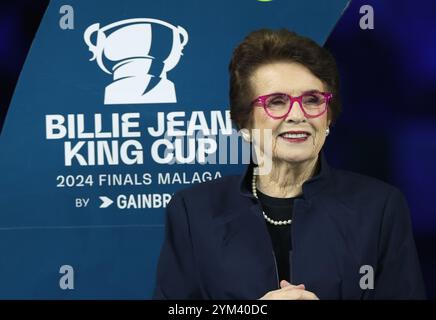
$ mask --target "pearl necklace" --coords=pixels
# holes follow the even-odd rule
[[[263,216],[268,223],[275,225],[290,225],[292,221],[292,219],[286,220],[274,220],[267,216],[263,210],[262,209]],[[255,197],[256,198],[258,199],[256,183],[256,175],[253,171],[252,186],[252,192]]]

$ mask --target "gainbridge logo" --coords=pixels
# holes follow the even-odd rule
[[[104,104],[137,104],[160,103],[173,103],[177,102],[176,92],[174,83],[167,78],[167,74],[179,63],[183,50],[189,39],[187,31],[182,26],[176,26],[161,20],[150,18],[124,19],[101,28],[99,23],[92,24],[84,31],[84,40],[93,55],[90,61],[95,60],[102,71],[113,76],[113,82],[105,88]]]

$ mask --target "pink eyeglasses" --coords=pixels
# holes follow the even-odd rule
[[[284,93],[276,93],[260,96],[253,100],[252,105],[261,104],[268,116],[274,119],[283,119],[288,115],[292,108],[294,102],[297,101],[306,118],[315,118],[320,116],[327,111],[327,107],[333,96],[332,93],[326,92],[320,92],[315,90],[306,92],[299,96],[293,97]]]

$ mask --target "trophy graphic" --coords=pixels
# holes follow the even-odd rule
[[[155,103],[173,103],[177,102],[174,83],[167,78],[167,73],[177,65],[182,55],[183,48],[188,43],[188,32],[180,26],[174,26],[164,21],[150,18],[124,19],[101,28],[99,23],[92,24],[84,31],[84,40],[93,55],[90,61],[96,60],[99,67],[105,72],[113,75],[113,82],[105,88],[104,104],[132,104]]]

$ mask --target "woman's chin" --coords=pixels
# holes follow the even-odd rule
[[[310,153],[306,152],[300,152],[302,153],[286,154],[276,154],[278,155],[274,157],[274,160],[279,162],[298,163],[305,162],[312,159],[313,157]]]

